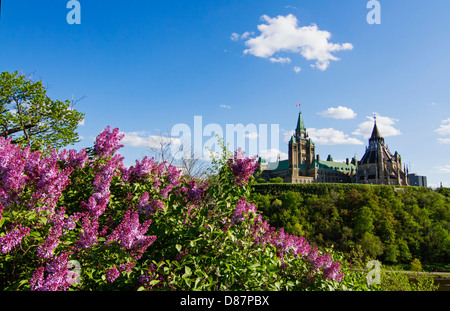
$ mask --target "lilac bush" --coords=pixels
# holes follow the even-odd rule
[[[162,289],[169,290],[199,289],[206,290],[282,290],[338,288],[343,277],[343,266],[339,256],[332,252],[322,252],[308,244],[305,238],[286,234],[283,229],[277,230],[264,220],[254,204],[247,201],[254,172],[258,165],[254,158],[248,158],[238,149],[231,158],[224,157],[214,162],[219,168],[207,182],[200,180],[186,180],[176,167],[146,157],[127,168],[123,163],[123,157],[115,153],[123,146],[119,143],[123,137],[119,130],[108,127],[97,137],[93,148],[79,150],[53,150],[46,156],[14,145],[7,139],[0,137],[0,289],[5,290],[107,290],[111,289],[142,290]],[[78,274],[71,270],[71,261],[79,262],[81,282],[74,282],[73,277]]]

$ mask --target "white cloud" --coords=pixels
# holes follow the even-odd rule
[[[245,137],[250,139],[254,139],[258,138],[258,133],[254,132],[249,133],[245,134]]]
[[[179,138],[172,138],[168,137],[151,135],[147,132],[143,131],[139,131],[135,132],[126,132],[122,134],[126,134],[122,140],[122,143],[127,146],[138,147],[158,147],[158,142],[162,142],[167,143],[171,142],[175,145],[181,145],[182,143]]]
[[[231,109],[231,106],[222,104],[218,106],[225,109]]]
[[[438,138],[438,142],[441,144],[450,144],[450,138]]]
[[[254,32],[245,32],[241,35],[240,35],[236,33],[232,33],[230,37],[231,40],[234,41],[243,40],[247,38],[252,35],[254,35]]]
[[[382,116],[377,115],[376,120],[377,127],[379,130],[380,134],[384,137],[400,135],[402,134],[400,130],[394,127],[395,123],[399,121],[398,119]],[[363,122],[358,125],[358,129],[357,129],[351,134],[362,136],[366,138],[370,137],[373,131],[374,123],[373,117],[367,116],[368,121]]]
[[[240,35],[236,33],[232,33],[230,37],[231,40],[234,41],[238,41],[240,37]]]
[[[442,123],[439,129],[435,130],[435,132],[441,135],[450,135],[450,118],[447,119],[442,121]]]
[[[295,66],[294,69],[295,72],[298,73],[302,70],[301,69],[299,66]]]
[[[294,6],[290,5],[286,5],[285,8],[289,9],[293,9],[298,10],[298,8]]]
[[[324,117],[327,117],[337,119],[351,119],[355,118],[357,114],[351,109],[346,107],[340,106],[336,107],[338,108],[329,108],[325,111],[318,113],[320,115]]]
[[[264,15],[260,18],[266,23],[256,26],[261,33],[258,37],[249,38],[245,43],[248,49],[244,50],[244,54],[249,54],[263,58],[269,58],[278,52],[288,52],[300,54],[306,59],[315,61],[314,67],[322,71],[327,69],[331,60],[336,61],[340,59],[330,53],[340,51],[353,49],[353,45],[349,43],[338,44],[329,42],[331,35],[328,31],[319,30],[316,24],[308,26],[299,27],[297,18],[291,13],[286,16],[278,16],[274,18]],[[232,40],[236,41],[243,36],[236,35],[232,35]]]
[[[82,120],[78,122],[79,127],[80,126],[84,126],[85,124],[85,119],[83,118]]]
[[[280,155],[280,160],[284,160],[288,159],[288,154],[280,151],[280,150],[274,148],[270,149],[261,151],[260,152],[259,156],[265,159],[269,162],[272,162],[277,161],[278,155]]]
[[[450,173],[450,165],[447,165],[438,167],[436,168],[440,171],[438,172],[445,173]]]
[[[244,32],[240,37],[241,39],[245,39],[250,36],[255,34],[253,33],[255,32]]]
[[[308,133],[314,143],[326,145],[341,145],[345,144],[350,145],[362,145],[365,144],[356,138],[353,138],[341,131],[331,128],[317,129],[313,128],[309,128]]]
[[[292,60],[288,57],[286,58],[280,57],[276,58],[272,57],[268,59],[273,63],[290,63],[291,61]]]
[[[295,134],[295,130],[291,130],[289,131],[282,129],[281,129],[283,137],[283,141],[286,143],[288,143],[293,135]]]

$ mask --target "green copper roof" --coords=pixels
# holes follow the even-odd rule
[[[282,160],[284,161],[276,162],[272,162],[268,163],[268,165],[267,170],[271,170],[275,171],[286,170],[289,168],[289,161],[287,160]]]
[[[296,130],[298,133],[301,132],[306,132],[306,127],[305,127],[301,111],[299,114]]]
[[[356,170],[356,166],[352,164],[347,165],[346,163],[337,162],[329,161],[319,161],[319,169],[331,170],[346,171],[351,171],[351,169]]]
[[[356,171],[356,166],[352,164],[347,165],[346,163],[335,162],[329,161],[320,161],[314,160],[310,168],[315,168],[320,169],[338,171],[350,171]],[[289,160],[284,160],[279,162],[269,162],[266,170],[275,171],[281,171],[289,169]],[[306,166],[299,163],[298,168],[305,170]]]

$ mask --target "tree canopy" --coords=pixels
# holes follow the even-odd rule
[[[60,148],[79,141],[79,137],[76,131],[80,121],[84,118],[85,115],[75,110],[69,100],[62,101],[58,100],[52,100],[47,94],[46,89],[41,81],[35,82],[16,71],[15,73],[4,72],[0,74],[0,137],[12,138],[12,143],[23,146],[30,146],[32,151],[39,150],[44,150],[48,147],[55,148]]]

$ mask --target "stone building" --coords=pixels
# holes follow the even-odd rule
[[[347,158],[345,162],[335,162],[330,154],[325,161],[320,159],[320,156],[316,154],[315,146],[313,141],[308,135],[303,118],[302,112],[300,112],[298,118],[296,129],[288,144],[288,159],[282,161],[279,156],[277,161],[269,163],[264,158],[259,158],[259,177],[268,181],[273,178],[281,177],[285,183],[351,183],[374,184],[397,185],[410,185],[408,176],[412,176],[406,167],[402,167],[402,159],[398,152],[392,154],[385,142],[378,129],[375,118],[373,130],[364,154],[360,161],[357,160],[356,156],[351,159]],[[426,177],[422,177],[421,182],[415,183],[418,185],[426,185]]]
[[[319,155],[316,156],[316,152],[314,143],[308,135],[303,118],[301,111],[298,117],[296,129],[294,134],[289,141],[288,155],[288,159],[282,161],[279,159],[275,162],[268,163],[265,159],[259,157],[260,169],[260,177],[268,181],[272,178],[281,177],[285,183],[311,183],[315,182],[346,183],[351,183],[356,174],[357,162],[356,157],[351,160],[346,159],[346,163],[334,162],[330,154],[326,161],[321,160]]]
[[[355,183],[374,184],[397,185],[408,185],[408,170],[404,167],[402,169],[402,160],[400,155],[396,151],[393,156],[389,149],[385,144],[385,140],[380,134],[375,120],[373,130],[370,138],[368,147],[366,147],[365,154],[358,163],[357,174]]]

